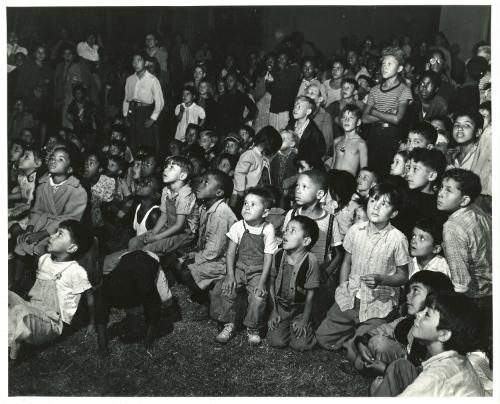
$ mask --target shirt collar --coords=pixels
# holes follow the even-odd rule
[[[453,219],[461,216],[465,214],[469,209],[468,205],[467,207],[460,208],[452,213],[449,217],[449,219]]]
[[[212,213],[225,201],[222,199],[213,204],[208,210],[204,204],[203,207],[206,211],[207,214]]]
[[[65,183],[66,183],[67,180],[64,181],[58,184],[55,184],[53,181],[52,177],[50,175],[49,178],[49,183],[51,187],[56,188],[60,187],[61,186]]]
[[[431,365],[432,363],[441,361],[449,358],[461,356],[455,351],[451,350],[450,351],[446,351],[439,354],[433,356],[427,360],[423,362],[422,361],[422,366],[424,369]]]
[[[380,234],[382,235],[385,234],[394,228],[390,223],[384,228],[381,230],[377,229],[372,223],[368,221],[364,221],[359,227],[359,230],[365,230],[367,231],[369,235]]]

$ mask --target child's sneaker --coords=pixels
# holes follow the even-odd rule
[[[225,324],[224,329],[217,335],[216,340],[217,342],[226,344],[234,335],[234,330],[235,326],[234,323],[229,323]]]
[[[248,330],[248,341],[250,345],[259,345],[261,342],[261,338],[259,334],[258,330]]]

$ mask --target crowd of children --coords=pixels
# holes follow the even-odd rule
[[[204,59],[195,61],[185,76],[166,62],[166,53],[154,34],[147,34],[145,48],[132,51],[129,76],[110,67],[101,90],[94,85],[102,69],[94,34],[90,33],[82,44],[62,48],[61,61],[47,61],[46,48],[38,45],[33,56],[9,59],[9,158],[8,162],[9,220],[9,357],[15,360],[23,343],[41,344],[58,338],[82,305],[86,308],[89,330],[96,332],[100,354],[107,354],[106,326],[111,308],[143,306],[146,323],[146,343],[152,344],[162,311],[173,300],[169,282],[179,282],[189,288],[192,303],[204,318],[219,322],[213,339],[226,345],[244,325],[251,345],[259,345],[263,338],[276,348],[344,350],[354,369],[373,376],[371,396],[477,396],[492,395],[492,209],[490,45],[480,41],[465,64],[466,77],[451,77],[441,44],[420,55],[406,36],[400,47],[397,39],[378,51],[370,37],[361,46],[345,49],[329,61],[316,57],[303,57],[288,39],[272,54],[253,52],[249,67],[228,56],[222,69]],[[56,85],[55,114],[39,106],[40,96],[49,104],[52,91],[39,96],[41,86]],[[26,71],[34,72],[35,79],[25,84]]]

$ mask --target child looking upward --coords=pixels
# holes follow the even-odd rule
[[[378,324],[388,315],[397,304],[400,286],[408,280],[408,243],[406,237],[390,224],[390,220],[397,216],[402,200],[401,192],[391,183],[380,183],[370,189],[367,210],[368,222],[363,222],[353,225],[348,231],[344,239],[345,254],[340,273],[339,286],[335,293],[335,303],[328,312],[316,333],[319,344],[327,350],[339,350],[347,340],[353,336],[357,325],[363,322]],[[379,298],[377,286],[390,286],[394,293],[388,300]]]
[[[26,230],[19,239],[15,251],[17,256],[15,280],[20,280],[24,272],[26,256],[35,256],[39,257],[46,252],[50,236],[56,232],[60,222],[69,219],[81,220],[87,204],[87,193],[81,185],[79,180],[72,175],[74,158],[66,148],[59,147],[54,150],[49,158],[48,167],[49,175],[42,178],[36,192],[36,199],[30,215]]]
[[[288,222],[283,239],[283,250],[279,250],[275,255],[271,273],[270,297],[273,304],[273,310],[270,316],[268,338],[271,346],[282,348],[289,345],[294,350],[303,351],[311,349],[316,342],[310,321],[313,308],[313,301],[315,292],[319,286],[320,282],[319,266],[314,255],[309,252],[319,235],[319,230],[315,221],[304,216],[296,216]]]
[[[36,345],[40,345],[54,340],[62,334],[64,324],[70,324],[76,312],[82,294],[91,289],[86,270],[79,265],[75,259],[89,249],[92,244],[92,235],[78,220],[63,220],[57,224],[56,231],[50,236],[46,246],[48,252],[40,257],[36,274],[36,281],[29,293],[29,301],[24,300],[14,292],[9,291],[8,302],[9,309],[8,314],[9,325],[8,330],[9,355],[10,359],[16,359],[22,342]],[[89,292],[87,296],[90,318],[90,325],[95,326],[94,318],[93,295]]]
[[[243,220],[238,221],[232,226],[227,234],[229,241],[226,256],[226,276],[220,285],[221,307],[215,319],[224,324],[224,328],[216,338],[217,342],[226,343],[234,336],[235,328],[237,290],[244,287],[248,296],[248,306],[244,323],[247,328],[248,342],[253,345],[258,345],[262,341],[259,332],[263,325],[268,291],[267,284],[273,257],[277,249],[274,228],[270,223],[265,222],[265,218],[268,214],[272,201],[272,197],[266,189],[256,188],[248,190],[244,200],[242,211]]]

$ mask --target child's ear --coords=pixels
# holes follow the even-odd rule
[[[317,199],[319,200],[323,199],[323,198],[325,195],[325,191],[323,190],[319,190],[317,193]]]
[[[312,241],[311,237],[308,236],[303,239],[303,246],[306,247],[310,245]]]
[[[397,72],[400,73],[402,72],[404,67],[403,67],[401,64],[398,68]]]
[[[470,196],[466,195],[463,195],[460,201],[460,207],[464,207],[468,206],[471,202]]]
[[[475,137],[478,138],[480,137],[483,131],[483,129],[481,128],[477,129],[476,132]]]
[[[78,248],[78,246],[77,245],[73,243],[74,244],[70,244],[70,246],[68,246],[67,250],[66,248],[67,253],[74,254],[77,252]]]
[[[391,219],[395,218],[398,214],[399,212],[398,210],[394,210],[391,214],[390,219]]]
[[[438,341],[444,344],[446,342],[451,338],[452,334],[453,333],[449,330],[438,330],[438,338],[437,336]]]
[[[73,173],[73,169],[70,165],[67,170],[67,174],[72,174]]]
[[[436,171],[432,171],[428,174],[427,179],[430,181],[428,182],[432,182],[436,181],[437,177],[437,173]]]
[[[42,164],[43,164],[42,159],[38,158],[35,158],[35,166],[36,168],[40,168]]]
[[[180,180],[184,182],[185,180],[186,182],[187,177],[187,173],[183,172],[181,172],[179,178]]]
[[[219,197],[224,196],[224,190],[220,189],[219,188],[216,192],[216,196]]]
[[[270,211],[270,209],[268,208],[266,208],[263,213],[262,218],[263,218],[267,217]]]
[[[442,249],[441,245],[435,245],[432,250],[434,254],[440,254],[442,250]]]

